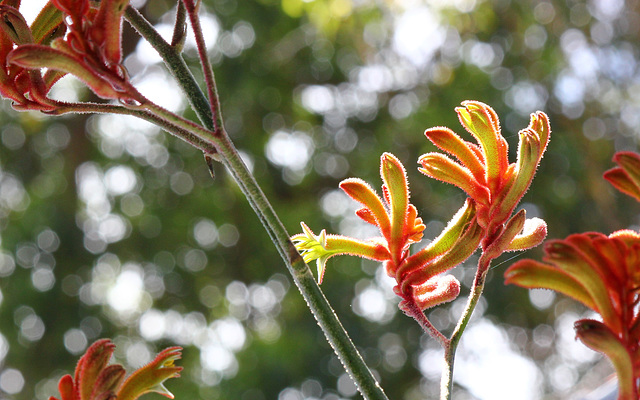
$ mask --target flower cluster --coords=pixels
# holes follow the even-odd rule
[[[164,387],[163,382],[170,378],[178,377],[182,367],[175,366],[174,361],[181,358],[181,347],[168,348],[159,353],[154,360],[145,366],[138,369],[125,379],[126,370],[119,364],[107,365],[115,349],[115,345],[109,339],[101,339],[92,344],[80,359],[76,367],[74,376],[66,375],[61,378],[58,385],[61,400],[106,400],[110,399],[127,400],[134,400],[146,393],[156,392],[173,399],[173,395]],[[50,400],[59,400],[51,396]]]
[[[384,262],[387,274],[396,278],[397,283],[396,292],[407,301],[412,300],[416,301],[422,309],[447,301],[453,300],[460,292],[459,282],[452,276],[443,277],[438,275],[463,261],[476,249],[481,237],[475,224],[471,223],[474,218],[475,211],[472,202],[468,202],[452,221],[443,234],[426,248],[411,256],[408,253],[409,245],[421,241],[425,226],[417,214],[417,210],[409,201],[409,188],[404,167],[396,157],[389,153],[384,153],[381,158],[382,198],[365,182],[356,178],[344,180],[339,186],[344,192],[364,206],[356,212],[361,219],[379,228],[381,236],[367,240],[361,240],[339,235],[327,235],[324,230],[317,236],[303,223],[304,233],[293,236],[293,240],[306,262],[317,260],[319,280],[323,277],[326,261],[334,255],[343,254],[353,255]]]
[[[337,254],[353,255],[384,262],[387,274],[396,280],[395,292],[403,299],[399,307],[407,312],[408,306],[417,306],[422,310],[456,298],[460,291],[460,283],[452,276],[443,274],[464,261],[481,245],[486,259],[491,260],[505,251],[526,249],[538,245],[546,236],[546,224],[538,218],[526,220],[524,209],[511,217],[516,205],[528,188],[549,140],[550,127],[546,115],[541,112],[533,114],[529,126],[520,132],[520,143],[517,162],[509,165],[507,143],[501,135],[497,116],[489,106],[479,102],[468,101],[456,110],[462,124],[478,141],[477,145],[464,140],[448,128],[438,127],[427,130],[426,135],[437,147],[456,157],[459,163],[440,153],[428,153],[419,158],[420,170],[426,175],[458,186],[467,192],[469,196],[462,208],[456,213],[442,233],[427,246],[414,254],[409,253],[410,245],[420,241],[425,227],[415,208],[409,201],[409,188],[404,167],[398,159],[387,152],[381,158],[382,196],[378,196],[370,186],[360,179],[352,178],[344,180],[340,185],[343,191],[363,206],[356,213],[361,219],[378,227],[381,236],[366,241],[338,235],[327,235],[324,230],[317,236],[302,222],[303,233],[291,237],[306,262],[317,260],[319,280],[322,280],[327,260]]]
[[[608,236],[595,232],[569,235],[565,240],[553,240],[546,243],[544,262],[532,260],[520,260],[505,271],[506,282],[527,288],[542,288],[554,290],[577,300],[600,315],[603,320],[585,319],[575,322],[577,337],[587,346],[606,355],[614,365],[620,386],[619,399],[629,400],[638,398],[638,382],[640,378],[640,285],[640,233],[629,230],[619,230]],[[628,152],[619,152],[613,158],[620,166],[605,172],[605,178],[621,191],[640,201],[640,155]]]
[[[36,110],[51,112],[56,109],[59,103],[47,97],[49,90],[62,76],[69,73],[79,78],[99,96],[106,99],[116,99],[129,104],[135,104],[139,99],[139,94],[132,86],[122,65],[121,35],[123,14],[130,0],[105,0],[95,3],[85,0],[53,0],[48,3],[29,27],[19,11],[20,0],[2,0],[0,4],[0,93],[13,101],[14,108],[21,110]],[[44,75],[40,71],[46,68]]]
[[[429,140],[439,148],[457,159],[457,162],[446,155],[438,152],[428,153],[420,157],[419,162],[423,166],[419,170],[425,175],[457,186],[466,192],[476,203],[478,224],[485,230],[487,244],[501,234],[505,225],[522,197],[528,189],[549,141],[550,127],[547,116],[542,112],[532,114],[529,126],[519,132],[519,144],[516,163],[508,163],[508,145],[501,133],[498,117],[493,109],[485,104],[475,101],[464,101],[456,110],[459,119],[464,128],[477,140],[478,144],[467,142],[447,127],[435,127],[427,130],[425,134]],[[546,229],[542,220],[533,221],[537,226],[532,228],[544,237]]]

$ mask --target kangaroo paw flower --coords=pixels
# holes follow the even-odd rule
[[[20,110],[38,110],[52,113],[61,103],[47,97],[47,93],[56,82],[67,73],[74,75],[86,84],[98,96],[107,99],[115,99],[131,105],[138,104],[145,99],[131,84],[122,63],[122,17],[130,0],[103,0],[97,3],[86,0],[52,0],[46,4],[32,24],[28,26],[18,9],[5,2],[0,5],[0,95],[13,100],[13,107]],[[44,76],[40,72],[46,68]]]
[[[157,392],[173,399],[173,395],[164,387],[163,382],[171,377],[178,377],[182,367],[174,366],[174,361],[181,357],[181,347],[172,347],[161,351],[152,362],[137,370],[128,378],[124,380],[126,372],[124,368],[118,364],[107,365],[115,349],[115,345],[108,339],[101,339],[92,344],[80,359],[76,367],[74,376],[66,375],[61,378],[58,385],[61,400],[108,400],[117,398],[119,400],[134,400],[147,392]],[[51,396],[50,400],[59,400]]]
[[[528,188],[549,141],[550,127],[547,116],[542,112],[532,113],[529,126],[519,132],[520,139],[516,163],[508,163],[508,145],[501,133],[499,121],[495,111],[487,105],[476,101],[464,101],[456,110],[461,124],[476,139],[477,145],[464,140],[448,128],[438,127],[428,129],[425,133],[426,137],[439,148],[454,158],[436,152],[425,154],[419,158],[420,170],[425,175],[459,187],[476,201],[478,224],[484,228],[490,238],[503,226]]]
[[[302,222],[303,233],[292,236],[292,240],[306,262],[317,261],[319,281],[322,281],[328,259],[339,254],[353,255],[383,262],[388,275],[396,279],[395,291],[403,299],[400,309],[411,302],[423,309],[451,300],[458,296],[460,289],[459,284],[453,277],[438,275],[461,263],[476,250],[482,237],[482,230],[475,221],[476,209],[474,200],[469,199],[448,225],[444,232],[427,247],[413,255],[409,255],[409,245],[421,241],[425,227],[409,199],[409,190],[405,169],[398,159],[389,153],[384,153],[381,158],[382,196],[378,195],[366,182],[356,178],[345,179],[339,186],[348,195],[363,206],[355,213],[366,222],[378,227],[381,236],[363,240],[337,235],[327,235],[323,229],[317,236]]]

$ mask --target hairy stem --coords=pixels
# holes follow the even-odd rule
[[[182,0],[186,10],[195,36],[198,54],[204,75],[205,83],[209,100],[211,112],[213,116],[213,130],[216,135],[220,135],[223,128],[221,116],[219,101],[215,79],[212,67],[207,55],[207,50],[199,19],[197,13],[199,8],[199,4],[194,3],[194,0]]]
[[[208,154],[215,152],[215,146],[209,137],[210,132],[196,124],[180,117],[152,104],[148,109],[142,108],[130,108],[119,105],[111,104],[83,102],[81,103],[73,103],[57,102],[55,110],[47,113],[51,115],[59,115],[69,113],[87,113],[116,114],[134,116],[152,123]]]
[[[411,299],[402,307],[403,311],[409,316],[413,318],[422,327],[423,331],[429,334],[433,338],[440,343],[441,346],[446,349],[449,347],[449,340],[437,329],[433,325],[428,319],[424,313],[416,303],[416,302]]]
[[[289,235],[254,178],[240,157],[235,147],[224,130],[219,110],[219,104],[212,73],[211,82],[208,86],[212,104],[208,102],[180,55],[173,46],[167,43],[138,11],[129,6],[125,15],[131,24],[160,54],[180,85],[203,124],[203,128],[151,103],[144,104],[148,111],[166,123],[165,129],[178,136],[184,136],[184,131],[214,145],[217,153],[214,158],[223,162],[234,178],[265,228],[285,263],[297,286],[329,342],[365,399],[386,400],[386,395],[367,366],[316,282],[309,268],[304,262],[290,240]],[[211,148],[200,148],[208,155],[212,155]]]
[[[331,346],[339,357],[343,365],[358,387],[365,399],[388,399],[368,368],[319,287],[309,268],[304,262],[291,241],[287,232],[251,174],[246,168],[233,145],[225,136],[223,143],[218,149],[223,161],[241,188],[247,199],[262,222],[285,262],[289,271]]]
[[[440,400],[451,400],[452,393],[454,364],[456,351],[463,333],[482,294],[484,287],[487,273],[492,259],[484,256],[483,253],[478,262],[478,266],[472,287],[468,297],[466,306],[449,340],[448,346],[445,347],[445,367],[442,373],[441,377]]]

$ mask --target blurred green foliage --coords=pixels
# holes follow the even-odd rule
[[[636,150],[640,122],[639,27],[638,1],[458,0],[454,1],[276,0],[203,0],[202,16],[219,87],[225,124],[290,233],[297,233],[302,219],[313,229],[360,235],[366,227],[352,215],[356,205],[336,191],[339,180],[356,175],[379,187],[379,154],[389,150],[406,163],[413,200],[427,226],[425,237],[434,237],[465,199],[457,189],[424,178],[414,167],[418,156],[432,149],[421,133],[430,126],[445,125],[461,133],[453,108],[467,98],[491,104],[501,118],[505,136],[515,151],[518,130],[527,126],[529,113],[541,109],[549,114],[553,130],[550,146],[522,207],[548,221],[550,237],[563,237],[574,232],[638,228],[638,205],[611,190],[601,177],[616,150]],[[89,115],[50,117],[33,113],[16,114],[3,102],[0,142],[0,399],[45,399],[56,394],[57,379],[69,371],[89,343],[104,336],[115,339],[119,363],[138,368],[164,346],[184,345],[183,377],[166,385],[180,399],[332,399],[358,397],[288,276],[280,258],[240,192],[220,165],[213,181],[200,153],[148,124],[121,117]],[[402,315],[381,269],[373,262],[344,258],[330,260],[322,288],[391,399],[436,398],[439,376],[437,347],[412,320]],[[531,376],[528,398],[565,398],[594,362],[595,356],[563,352],[562,315],[579,315],[585,311],[570,301],[502,285],[502,272],[510,261],[506,256],[493,269],[476,322],[493,325],[508,352],[531,368],[520,372]],[[185,107],[158,57],[129,29],[125,31],[126,67],[144,92],[161,104],[178,111]],[[456,398],[526,398],[474,385],[469,358],[482,354],[462,344]],[[132,1],[164,33],[171,33],[174,0]],[[438,328],[451,329],[461,307],[456,303],[429,311]],[[95,99],[71,79],[60,82],[56,93],[61,98]],[[457,276],[468,286],[473,265],[457,267]],[[197,59],[193,45],[187,44],[185,59],[195,67]],[[527,257],[540,257],[540,248],[526,253]]]

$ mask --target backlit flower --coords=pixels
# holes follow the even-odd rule
[[[123,14],[130,0],[105,0],[95,3],[88,0],[52,0],[45,6],[32,25],[28,26],[18,10],[21,1],[14,0],[0,3],[0,91],[3,96],[14,101],[13,106],[17,109],[32,109],[51,112],[56,109],[57,102],[47,97],[48,90],[66,73],[72,74],[85,83],[98,96],[107,99],[116,99],[129,104],[134,104],[141,99],[140,95],[130,83],[122,62],[121,36]],[[46,69],[45,75],[40,74],[41,69]]]
[[[456,110],[461,124],[476,140],[478,144],[464,140],[450,129],[445,127],[437,127],[426,130],[425,134],[437,147],[457,159],[457,161],[442,153],[433,152],[422,155],[419,160],[421,172],[428,176],[460,187],[476,202],[477,222],[486,232],[485,244],[491,243],[501,233],[505,223],[511,216],[517,204],[528,189],[549,141],[550,127],[547,116],[542,112],[532,113],[529,126],[518,133],[520,138],[516,163],[509,163],[507,142],[502,135],[498,118],[494,110],[486,104],[475,101],[464,101]],[[524,247],[532,247],[540,243],[547,231],[542,220],[537,220],[539,233]]]

